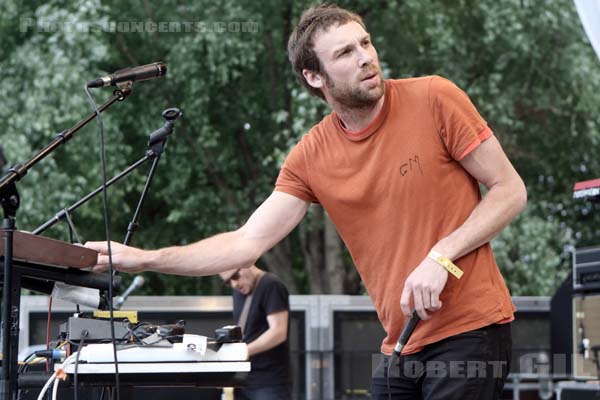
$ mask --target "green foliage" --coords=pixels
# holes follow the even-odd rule
[[[503,274],[512,294],[521,295],[530,295],[551,294],[567,275],[567,271],[563,265],[564,260],[569,259],[568,244],[573,242],[572,231],[555,218],[544,218],[535,214],[533,205],[524,211],[501,235],[494,240],[493,245],[495,256],[502,269]]]
[[[175,1],[130,3],[113,1],[49,1],[42,5],[32,1],[6,0],[0,7],[0,99],[0,142],[11,162],[27,160],[59,131],[69,127],[91,111],[82,88],[92,78],[123,67],[163,60],[170,66],[167,78],[134,85],[133,95],[104,113],[110,176],[144,155],[148,134],[162,125],[161,110],[177,106],[184,111],[157,171],[133,244],[148,248],[182,244],[240,225],[271,191],[281,163],[298,138],[329,111],[323,101],[310,97],[294,78],[285,51],[288,36],[301,11],[312,2],[227,0],[218,3],[202,0],[187,4]],[[570,0],[538,0],[383,1],[339,2],[364,16],[388,77],[444,74],[466,90],[489,123],[528,186],[529,208],[493,242],[497,258],[513,294],[551,294],[569,268],[568,246],[594,244],[599,236],[596,206],[571,200],[572,183],[600,175],[596,150],[600,136],[600,64],[589,46]],[[66,145],[43,161],[18,184],[23,203],[18,220],[18,228],[31,230],[100,184],[97,125],[91,124]],[[110,189],[112,236],[121,241],[143,185],[147,169],[141,169]],[[144,293],[169,294],[210,294],[222,291],[218,280],[153,275]],[[119,22],[202,22],[204,28],[196,32],[103,30],[104,23]],[[101,205],[99,198],[80,208],[73,217],[85,241],[103,238]],[[286,243],[298,291],[309,291],[307,271],[303,269],[303,230],[294,233]],[[92,29],[38,29],[27,24],[32,22],[59,23],[91,23]],[[228,29],[228,22],[251,22],[251,31]],[[65,228],[56,226],[45,234],[67,240]],[[110,96],[110,89],[93,92],[99,104]],[[214,29],[222,21],[226,29]]]

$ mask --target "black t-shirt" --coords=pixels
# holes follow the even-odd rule
[[[289,311],[289,294],[287,289],[277,276],[266,272],[259,281],[255,289],[244,332],[244,342],[249,343],[255,340],[269,328],[267,316],[285,310]],[[267,351],[255,355],[250,358],[251,368],[247,384],[249,386],[271,386],[291,383],[291,378],[289,360],[289,342],[287,338],[283,343]],[[234,289],[233,294],[233,311],[234,321],[238,323],[246,297]],[[288,321],[288,337],[289,335],[289,319]]]

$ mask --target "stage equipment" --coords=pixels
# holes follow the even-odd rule
[[[73,137],[73,135],[98,115],[117,101],[123,101],[131,92],[132,81],[151,78],[150,73],[138,68],[134,68],[117,76],[114,82],[118,87],[111,98],[71,128],[58,133],[52,141],[29,160],[22,164],[18,163],[7,169],[6,173],[0,180],[0,204],[4,212],[3,229],[4,246],[3,255],[2,340],[3,361],[0,373],[0,400],[12,400],[17,389],[18,381],[17,376],[18,372],[17,363],[20,307],[20,290],[23,284],[34,284],[38,290],[46,292],[53,289],[54,282],[70,279],[72,275],[82,275],[77,273],[67,274],[61,271],[56,271],[44,264],[31,264],[31,258],[24,261],[15,260],[14,246],[16,231],[16,218],[20,203],[16,183],[25,176],[31,168]],[[154,145],[164,144],[169,130],[163,127],[151,136],[151,143],[154,137]],[[136,219],[147,188],[146,186],[131,226],[128,235],[135,229]],[[177,109],[177,113],[169,112],[165,118],[172,118],[166,125],[172,126],[172,121],[181,114]],[[160,76],[167,72],[162,63],[156,66],[159,70],[155,75]],[[41,270],[45,270],[43,279],[39,279]],[[112,291],[113,286],[109,283],[108,288]],[[65,266],[59,262],[60,267]]]
[[[572,327],[573,333],[573,375],[576,379],[591,380],[598,379],[600,374],[598,357],[600,356],[600,293],[590,295],[576,294],[573,298],[573,323]]]
[[[573,289],[577,292],[596,292],[600,293],[600,246],[593,246],[595,247],[578,248],[573,251],[573,271]]]

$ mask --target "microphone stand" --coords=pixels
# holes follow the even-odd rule
[[[162,115],[166,122],[163,126],[151,134],[148,143],[148,147],[143,157],[139,160],[122,171],[107,182],[106,185],[108,187],[122,179],[147,161],[151,159],[153,160],[142,192],[132,219],[128,225],[127,232],[123,244],[128,245],[131,241],[134,233],[137,229],[139,225],[139,218],[141,211],[144,202],[161,156],[164,151],[168,137],[172,134],[175,120],[181,116],[182,112],[176,108],[171,108],[163,111]],[[102,187],[100,186],[70,206],[60,211],[52,218],[33,231],[33,234],[38,235],[62,220],[66,218],[68,220],[71,213],[94,197],[102,191]],[[107,294],[104,290],[101,295],[104,299],[103,304],[108,304]],[[116,276],[119,271],[115,271]]]
[[[17,391],[17,367],[20,303],[21,274],[13,269],[13,234],[16,229],[16,216],[20,203],[16,183],[26,175],[29,169],[42,160],[60,146],[72,138],[75,133],[95,118],[96,113],[92,112],[70,129],[58,133],[52,141],[29,160],[23,164],[17,164],[8,169],[7,173],[0,179],[0,204],[4,213],[3,225],[4,247],[2,310],[2,365],[0,371],[0,400],[12,400]],[[114,91],[112,97],[98,108],[101,113],[116,102],[124,100],[131,92],[131,85],[124,85],[119,89]]]
[[[150,159],[154,159],[143,193],[144,197],[154,173],[161,154],[164,150],[164,145],[168,136],[172,133],[173,127],[172,122],[170,125],[170,131],[165,135],[162,131],[170,124],[167,122],[164,126],[150,135],[148,146],[143,157],[123,170],[108,181],[105,186],[108,188],[128,175]],[[36,236],[42,233],[64,219],[68,219],[68,215],[86,203],[97,195],[102,191],[102,186],[100,186],[77,201],[68,207],[64,208],[53,217],[31,232]],[[157,132],[166,136],[161,136],[162,142],[156,143],[156,139],[153,140],[153,137]],[[177,109],[170,109],[163,111],[163,117],[169,110],[175,110],[179,113],[175,119],[182,113]],[[136,219],[141,209],[141,204],[138,204],[138,208],[136,211]]]
[[[175,120],[181,116],[182,112],[176,108],[171,108],[163,111],[162,115],[167,121],[162,127],[150,135],[149,143],[148,144],[149,148],[148,152],[154,154],[154,159],[148,175],[134,214],[131,221],[128,225],[127,232],[123,244],[127,245],[131,242],[133,235],[139,226],[139,216],[157,167],[158,163],[166,145],[166,141],[173,131]],[[115,270],[115,275],[119,272]]]

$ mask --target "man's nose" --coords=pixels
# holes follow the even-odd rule
[[[364,67],[369,65],[373,63],[373,55],[368,51],[370,50],[360,47],[359,46],[358,55],[359,67],[363,68]]]

